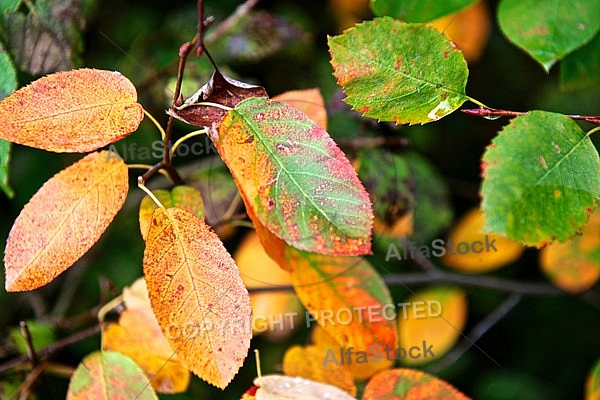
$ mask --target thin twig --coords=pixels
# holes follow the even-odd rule
[[[477,116],[489,118],[506,117],[512,118],[523,115],[528,114],[525,112],[513,111],[509,110],[486,108],[479,108],[475,109],[462,109],[461,111],[467,114]],[[576,120],[583,120],[600,126],[600,116],[571,115],[564,115],[567,117]]]
[[[458,346],[457,346],[441,360],[426,370],[433,374],[437,374],[449,366],[453,364],[465,353],[487,332],[502,319],[520,302],[522,295],[520,294],[512,293],[509,297],[492,312],[487,315],[484,319],[477,323],[465,338],[461,342]]]

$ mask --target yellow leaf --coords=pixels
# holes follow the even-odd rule
[[[191,213],[200,218],[204,218],[204,206],[202,196],[198,190],[189,186],[175,186],[171,191],[163,190],[157,190],[153,192],[154,195],[165,208],[176,207],[181,208]],[[159,206],[147,195],[142,200],[140,204],[139,215],[140,230],[143,238],[145,241],[154,210]]]
[[[570,293],[579,293],[589,288],[597,282],[600,276],[600,225],[600,206],[583,228],[582,236],[578,236],[568,242],[562,243],[554,243],[540,251],[540,264],[542,269],[555,285]]]
[[[15,92],[0,102],[0,138],[24,145],[55,152],[89,152],[121,139],[137,129],[144,116],[143,109],[137,101],[136,89],[130,81],[118,72],[90,69],[80,69],[51,74],[39,79]]]
[[[393,315],[390,316],[392,299],[387,288],[381,278],[367,261],[358,257],[334,257],[296,251],[295,255],[289,248],[290,264],[293,268],[292,280],[298,296],[311,315],[307,320],[307,325],[318,323],[338,342],[337,351],[342,347],[353,347],[355,351],[363,351],[375,357],[377,349],[396,348],[397,340],[397,333]],[[357,379],[365,379],[377,372],[389,360],[386,359],[371,363],[365,363],[363,369],[353,371]]]
[[[462,289],[442,286],[435,286],[418,292],[405,301],[405,306],[399,306],[398,315],[398,322],[400,345],[406,351],[403,363],[412,365],[427,363],[439,358],[451,348],[460,337],[466,323],[468,311],[468,303],[466,299],[466,294]],[[410,349],[414,346],[419,347],[419,352],[410,353]],[[426,354],[426,349],[430,349],[431,352]]]
[[[457,390],[450,384],[436,377],[420,371],[404,368],[399,368],[380,372],[370,380],[365,389],[362,400],[373,400],[386,399],[393,400],[435,400],[439,399],[452,400],[469,400],[469,398]]]
[[[347,365],[343,365],[331,363],[324,364],[327,348],[315,346],[292,346],[286,351],[283,362],[283,370],[286,375],[291,376],[298,376],[312,380],[336,386],[354,396],[356,396],[356,387],[352,373]]]
[[[453,269],[470,273],[483,273],[493,271],[519,259],[525,248],[521,244],[494,234],[483,233],[484,218],[480,208],[474,208],[467,212],[453,228],[446,244],[446,251],[442,259],[443,263]]]
[[[104,151],[90,154],[57,174],[46,182],[30,200],[14,223],[8,238],[4,256],[5,272],[5,286],[7,291],[33,290],[48,283],[78,260],[100,237],[124,203],[128,190],[128,169],[124,163],[115,159],[107,160],[108,152]]]
[[[284,102],[291,106],[296,108],[301,111],[325,130],[327,129],[327,114],[323,98],[318,88],[312,88],[312,89],[288,91],[273,97],[272,100]]]
[[[251,337],[251,310],[249,296],[233,260],[215,233],[199,218],[184,210],[176,208],[165,209],[157,208],[153,216],[146,242],[144,257],[144,272],[151,304],[160,326],[171,345],[184,365],[201,378],[220,388],[226,387],[243,363],[248,351]]]
[[[169,394],[184,392],[189,385],[190,375],[188,370],[181,363],[163,334],[151,308],[145,281],[141,277],[130,287],[123,290],[122,300],[126,308],[120,315],[118,323],[102,323],[102,349],[117,351],[130,357],[145,373],[156,392]]]
[[[291,291],[281,292],[251,293],[250,298],[252,307],[253,323],[253,335],[264,334],[268,340],[278,341],[288,337],[301,322],[301,313],[303,308],[296,294]],[[234,255],[234,259],[240,271],[243,281],[247,288],[255,288],[285,286],[292,286],[290,273],[280,268],[276,262],[268,256],[261,244],[256,232],[250,232],[242,241]]]

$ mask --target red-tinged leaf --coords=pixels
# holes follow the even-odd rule
[[[259,86],[250,85],[223,75],[219,71],[214,71],[209,81],[192,96],[176,109],[167,111],[169,114],[182,121],[195,126],[210,127],[214,125],[218,125],[226,113],[225,109],[220,108],[208,105],[200,105],[197,103],[209,102],[219,104],[228,107],[234,107],[243,100],[254,97],[268,97],[265,89]]]
[[[362,400],[435,400],[439,399],[452,400],[469,400],[469,398],[444,381],[431,375],[417,370],[407,369],[393,369],[380,372],[371,379],[367,385],[363,394]]]
[[[386,286],[382,279],[368,262],[358,257],[333,257],[296,251],[294,258],[292,251],[288,251],[289,262],[293,269],[292,281],[298,296],[309,312],[313,313],[312,322],[317,321],[342,347],[354,347],[354,351],[364,351],[373,356],[378,356],[372,351],[379,347],[381,351],[387,347],[394,349],[397,347],[397,332],[394,311],[385,306],[393,304],[392,299]],[[379,370],[386,360],[376,363],[372,363],[370,368],[361,372],[362,376],[355,375],[357,379],[364,379]]]
[[[340,255],[352,255],[367,254],[371,252],[372,207],[367,193],[358,178],[352,166],[343,153],[324,130],[298,110],[283,103],[261,98],[252,98],[241,102],[225,116],[218,130],[212,129],[211,136],[219,153],[231,171],[247,208],[268,230],[289,244],[299,249],[323,254]]]
[[[33,290],[48,283],[78,260],[100,237],[124,203],[128,190],[128,170],[126,164],[116,159],[107,160],[108,152],[103,151],[90,154],[57,174],[43,185],[24,208],[14,223],[8,238],[4,256],[5,272],[5,286],[7,291]]]
[[[121,139],[136,130],[144,117],[143,108],[137,101],[137,91],[129,80],[118,72],[90,69],[80,69],[56,73],[43,77],[20,89],[0,102],[0,138],[24,145],[55,152],[89,152]]]
[[[184,210],[176,208],[156,208],[147,237],[144,258],[144,272],[151,304],[160,326],[182,363],[199,377],[220,388],[226,387],[241,366],[247,354],[251,336],[251,310],[249,296],[233,260],[215,233],[199,218]]]
[[[109,351],[101,352],[97,351],[87,356],[79,365],[71,378],[67,395],[67,400],[86,400],[93,399],[116,400],[130,399],[147,400],[159,400],[144,373],[129,357],[117,352]]]

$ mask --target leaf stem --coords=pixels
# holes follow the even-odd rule
[[[585,135],[590,136],[594,133],[600,131],[600,126],[599,126],[592,129],[588,132],[587,133],[587,134]]]
[[[462,109],[461,111],[467,114],[486,118],[495,117],[493,118],[505,117],[512,118],[527,114],[526,112],[506,110],[500,109],[495,109],[483,106],[485,108],[473,109]],[[600,125],[600,116],[579,115],[575,114],[562,114],[565,116],[574,120],[581,120],[589,122],[593,124]],[[594,132],[596,130],[592,130],[592,131],[587,133],[589,134]]]
[[[164,130],[162,127],[154,117],[145,109],[143,109],[144,113],[154,124],[158,129],[161,135],[162,140],[165,141],[165,137],[166,135]]]
[[[166,208],[164,206],[154,195],[144,184],[139,178],[138,181],[138,187],[148,194],[148,195],[159,207],[164,208]]]
[[[482,108],[485,109],[493,110],[492,108],[487,106],[481,102],[476,99],[473,98],[469,96],[467,96],[468,100]]]
[[[182,137],[176,141],[171,150],[171,157],[172,157],[179,145],[188,139],[192,138],[192,137],[207,133],[207,129],[203,129],[195,131],[194,131],[187,134]]]

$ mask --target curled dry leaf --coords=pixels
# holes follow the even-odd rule
[[[144,117],[143,108],[137,101],[137,91],[129,80],[118,72],[92,69],[80,69],[56,73],[43,77],[20,89],[0,102],[0,138],[24,145],[54,152],[89,152],[116,141],[135,131]]]
[[[128,169],[124,163],[115,159],[107,160],[108,152],[104,151],[90,154],[57,174],[45,183],[25,206],[14,223],[7,240],[4,259],[5,269],[5,286],[7,291],[33,290],[48,283],[78,260],[100,237],[124,203],[128,190]]]
[[[154,213],[146,241],[144,256],[144,272],[151,304],[160,326],[182,363],[199,377],[220,388],[226,387],[243,363],[250,345],[251,331],[251,310],[249,296],[233,260],[217,236],[203,220],[180,208],[157,208]]]

